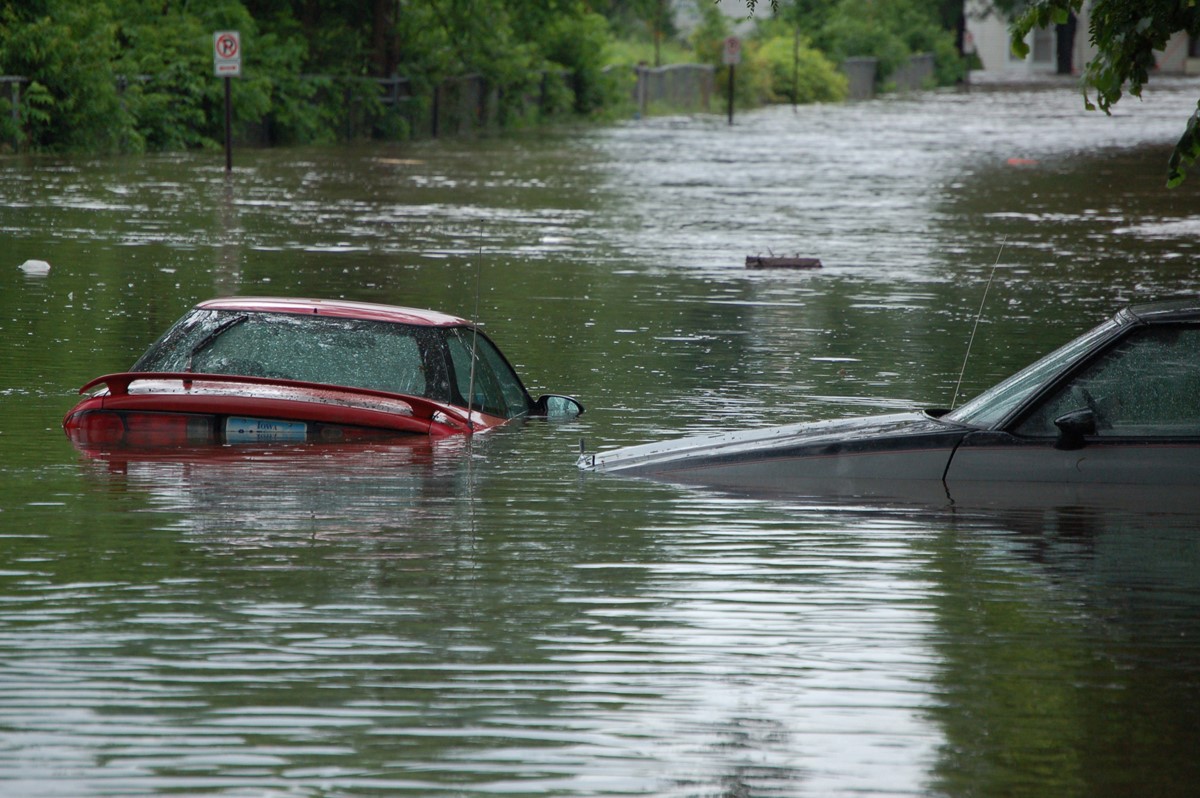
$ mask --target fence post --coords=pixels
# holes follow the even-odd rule
[[[475,79],[475,125],[481,130],[486,130],[487,126],[487,78],[480,76]]]
[[[642,64],[635,66],[636,82],[636,97],[638,118],[645,118],[647,109],[647,68]]]
[[[14,128],[13,139],[13,150],[18,151],[20,147],[21,118],[20,109],[21,95],[20,84],[28,80],[22,76],[2,76],[0,81],[9,83],[11,110],[11,116]]]
[[[442,85],[440,81],[434,87],[432,100],[431,119],[431,137],[435,139],[439,136],[439,119],[440,109],[441,89]]]

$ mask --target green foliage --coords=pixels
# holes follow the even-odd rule
[[[701,24],[692,32],[690,43],[698,62],[719,65],[721,61],[724,40],[730,35],[729,23],[714,5],[708,4],[698,6],[701,16]]]
[[[769,77],[769,95],[764,99],[769,102],[791,102],[800,103],[835,102],[844,100],[848,93],[848,80],[828,58],[802,41],[797,48],[795,36],[775,35],[760,42],[755,50],[754,56]]]
[[[584,13],[577,16],[563,15],[550,20],[543,31],[543,51],[549,63],[572,71],[574,86],[574,107],[576,112],[588,113],[598,110],[611,100],[610,83],[604,79],[605,53],[609,39],[608,22],[601,16],[591,13]]]
[[[34,81],[28,85],[23,94],[21,102],[21,118],[27,120],[27,130],[34,129],[39,126],[47,126],[52,122],[56,101],[50,91],[41,83]]]
[[[640,64],[653,64],[655,57],[655,44],[644,37],[628,39],[622,39],[608,42],[605,52],[605,63],[611,65],[634,66]],[[692,49],[681,41],[673,39],[664,41],[658,49],[659,58],[662,65],[694,62],[696,56]]]
[[[676,3],[672,0],[589,0],[588,4],[592,11],[606,18],[615,36],[623,40],[647,42],[653,48],[656,43],[665,45],[679,35],[671,12]],[[647,59],[648,63],[653,63],[653,59]]]
[[[611,102],[620,85],[603,72],[610,35],[606,19],[580,0],[208,0],[202,3],[173,0],[0,0],[0,73],[25,76],[34,82],[23,86],[20,131],[12,130],[11,115],[0,123],[6,141],[39,150],[141,151],[217,146],[223,136],[224,85],[212,75],[212,33],[219,30],[239,30],[243,46],[243,75],[232,82],[236,134],[275,143],[329,141],[364,123],[383,135],[407,135],[413,124],[403,115],[385,108],[378,85],[366,78],[400,75],[409,80],[405,109],[429,111],[428,97],[444,79],[474,73],[483,77],[498,108],[488,113],[503,124],[533,121],[539,113],[594,112]]]
[[[840,101],[848,94],[848,81],[830,59],[803,40],[797,50],[794,30],[785,16],[777,20],[760,25],[761,36],[742,43],[742,62],[735,70],[735,99],[740,104],[747,105],[791,101],[795,82],[796,103]],[[730,32],[727,19],[714,8],[702,8],[702,23],[693,34],[692,43],[697,59],[717,66],[718,93],[724,95],[728,90],[729,70],[722,65],[723,43]]]
[[[965,75],[966,65],[956,45],[955,27],[961,22],[963,11],[962,0],[775,0],[770,0],[770,6],[776,13],[778,22],[802,33],[815,48],[837,63],[853,57],[874,57],[878,63],[877,81],[886,87],[888,76],[908,63],[910,56],[929,53],[934,56],[935,81],[939,85],[952,85]],[[747,6],[752,10],[763,3],[746,0]],[[990,0],[994,3],[1017,2],[1022,0]]]
[[[123,46],[114,61],[114,69],[123,84],[122,103],[128,113],[136,122],[136,133],[125,142],[123,149],[134,151],[180,149],[215,144],[219,129],[205,116],[204,107],[212,90],[211,61],[205,58],[209,33],[202,29],[198,19],[180,14],[153,15],[128,5],[122,11],[122,21],[116,30],[116,38]]]
[[[0,66],[5,74],[25,76],[33,82],[22,100],[23,139],[32,148],[109,151],[117,149],[121,138],[128,133],[131,121],[120,106],[112,64],[116,51],[111,18],[107,6],[66,0],[50,0],[40,3],[7,3],[0,10]]]
[[[1177,187],[1186,178],[1186,168],[1194,164],[1200,156],[1200,102],[1198,102],[1197,109],[1188,120],[1184,133],[1177,144],[1168,162],[1168,180],[1167,184],[1169,188]]]
[[[479,94],[444,97],[442,108],[478,108],[479,122],[516,126],[567,113],[601,116],[629,103],[629,74],[605,67],[623,57],[627,62],[700,61],[717,65],[719,80],[728,79],[720,58],[729,23],[709,0],[695,0],[703,20],[688,49],[670,38],[674,34],[670,0],[197,0],[0,0],[0,73],[28,77],[21,92],[19,129],[14,129],[11,114],[0,121],[2,142],[36,150],[145,151],[218,147],[224,135],[224,82],[212,75],[212,34],[219,30],[239,30],[243,46],[242,76],[231,81],[236,136],[269,143],[325,142],[360,133],[397,137],[428,128],[435,87],[462,75],[479,75],[487,101],[479,105]],[[837,59],[846,54],[876,54],[887,64],[897,63],[916,48],[941,52],[946,42],[928,27],[933,0],[845,0],[833,5],[815,0],[793,0],[781,10],[811,28],[811,45],[801,49],[799,100],[826,100],[840,96],[845,81],[814,48],[825,48]],[[791,39],[795,24],[746,43],[735,89],[742,104],[792,97]],[[622,56],[613,46],[613,27],[634,36],[642,45],[636,57]],[[388,104],[374,77],[407,81],[397,104]]]
[[[882,82],[906,63],[911,53],[903,38],[892,26],[881,19],[881,3],[870,1],[866,4],[852,0],[842,0],[820,34],[826,49],[838,63],[852,57],[874,57],[877,61],[877,80]],[[855,8],[847,8],[852,3]]]
[[[927,0],[840,0],[828,13],[827,19],[815,36],[814,43],[838,62],[853,57],[869,56],[878,59],[878,80],[884,84],[890,75],[905,65],[913,54],[933,53],[937,83],[944,85],[951,84],[963,75],[963,64],[954,43],[954,34],[942,27],[938,5]]]
[[[832,14],[837,6],[828,0],[793,0],[785,5],[775,7],[776,19],[792,30],[798,29],[803,36],[811,42],[816,40],[829,22]]]

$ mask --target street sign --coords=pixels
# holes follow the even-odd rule
[[[735,65],[740,64],[741,56],[741,45],[740,40],[736,37],[731,36],[724,40],[723,55],[723,64],[728,65]]]
[[[226,171],[232,172],[232,107],[231,78],[241,76],[241,57],[240,36],[238,31],[217,31],[213,35],[214,76],[224,79],[224,99]]]
[[[213,34],[214,74],[218,77],[241,77],[241,52],[239,31],[222,31]]]
[[[729,67],[728,94],[728,122],[732,126],[734,115],[735,81],[734,77],[737,64],[741,62],[741,42],[736,36],[730,36],[724,40],[722,57],[723,63]]]

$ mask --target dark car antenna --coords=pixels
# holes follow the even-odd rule
[[[968,343],[959,377],[951,400],[951,411],[955,407],[959,394],[976,332],[992,282],[1006,243],[1007,236],[1003,237],[996,259],[989,275]]]

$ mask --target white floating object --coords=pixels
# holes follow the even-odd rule
[[[34,275],[46,275],[50,270],[50,264],[43,260],[29,259],[19,266],[20,270],[27,274]]]

